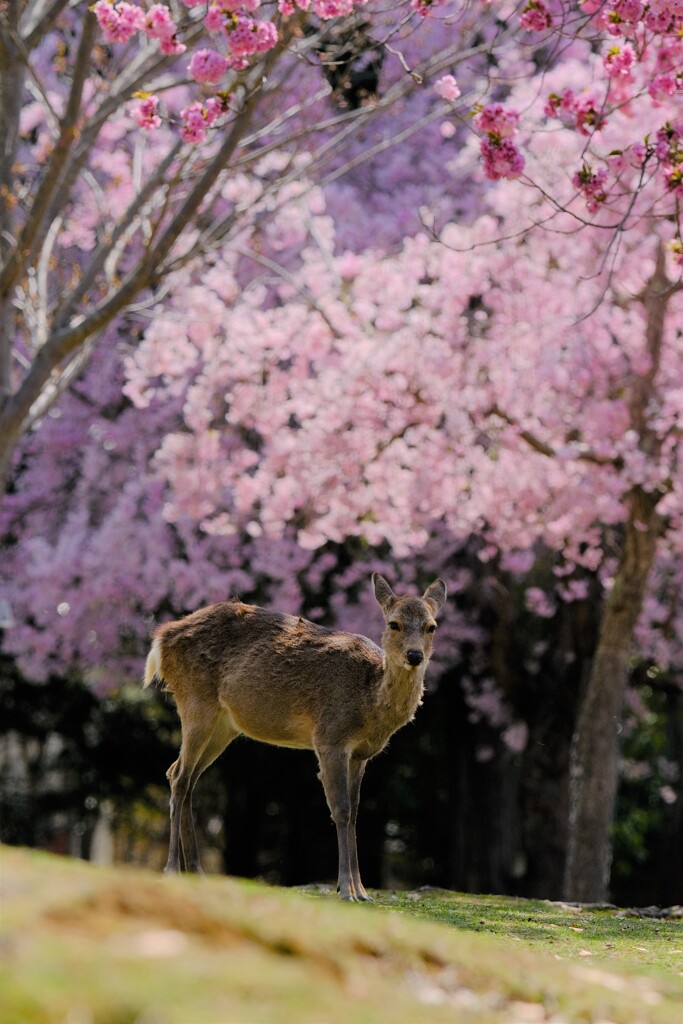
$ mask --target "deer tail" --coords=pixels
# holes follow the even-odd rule
[[[144,679],[144,688],[148,687],[156,677],[161,680],[163,678],[161,672],[161,642],[159,637],[155,637],[146,660]]]

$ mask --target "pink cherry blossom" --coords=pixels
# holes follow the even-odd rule
[[[203,113],[206,124],[210,126],[229,109],[228,105],[229,97],[209,97],[206,101],[203,108]]]
[[[551,27],[553,20],[550,11],[545,3],[541,0],[529,0],[522,12],[520,23],[525,30],[530,31],[540,32]]]
[[[610,46],[607,50],[604,56],[604,66],[609,78],[619,77],[631,81],[633,76],[633,70],[636,59],[636,56],[632,46],[628,42],[623,44]]]
[[[213,34],[217,34],[223,32],[227,26],[231,24],[231,19],[229,19],[221,8],[214,3],[212,3],[204,19],[204,25],[209,32]]]
[[[481,144],[481,149],[486,177],[492,180],[504,179],[513,180],[521,175],[525,166],[525,159],[512,141],[508,138],[493,140],[489,138],[483,138]]]
[[[447,101],[452,102],[459,98],[461,93],[454,75],[445,75],[438,79],[434,85],[434,91],[443,99]]]
[[[202,49],[194,53],[188,67],[189,72],[196,82],[216,84],[225,73],[227,68],[226,59],[213,49]]]
[[[170,56],[179,56],[186,52],[187,47],[175,36],[169,36],[161,39],[159,45],[161,52]]]
[[[480,150],[483,159],[484,173],[489,180],[505,179],[511,180],[520,176],[525,166],[525,159],[511,138],[516,134],[520,116],[517,111],[505,108],[500,104],[493,104],[483,108],[475,120],[477,127],[485,134],[481,141]]]
[[[608,172],[603,166],[594,172],[588,165],[584,164],[580,171],[576,172],[572,180],[574,185],[581,193],[585,199],[587,208],[590,213],[595,213],[607,198],[607,193],[605,188],[608,177]]]
[[[272,49],[277,43],[277,30],[271,21],[259,21],[243,15],[237,15],[234,27],[228,28],[228,41],[234,57],[245,57]]]
[[[559,118],[564,124],[577,130],[581,135],[588,136],[604,127],[606,119],[602,105],[593,93],[588,91],[576,95],[573,89],[567,88],[560,94],[553,93],[548,96],[544,109],[547,116]]]
[[[93,9],[99,24],[107,40],[111,42],[127,42],[135,35],[145,27],[145,15],[143,10],[135,4],[124,2],[113,4],[105,0],[98,0]]]
[[[159,128],[161,124],[161,118],[158,113],[159,98],[156,96],[150,96],[131,109],[131,115],[138,126],[146,130],[153,130]]]
[[[247,11],[252,12],[258,9],[260,5],[260,0],[212,0],[216,7],[225,12],[232,12]]]
[[[411,8],[417,12],[421,17],[428,17],[433,9],[443,6],[446,2],[446,0],[411,0],[410,4]]]
[[[169,8],[161,3],[155,3],[148,9],[145,20],[146,31],[149,36],[160,40],[171,37],[176,34],[177,28],[172,18]]]
[[[502,104],[498,103],[483,107],[475,122],[480,130],[490,136],[494,136],[499,139],[508,138],[515,134],[521,117],[517,111],[504,108]]]
[[[180,116],[182,120],[181,136],[184,141],[191,143],[198,143],[203,141],[206,136],[207,128],[207,122],[203,105],[197,101],[180,111]]]
[[[145,19],[145,32],[151,38],[158,39],[162,52],[170,56],[178,56],[186,51],[186,45],[179,39],[177,34],[178,30],[168,7],[160,3],[155,3],[148,9]]]

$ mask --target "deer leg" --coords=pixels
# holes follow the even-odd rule
[[[232,727],[226,718],[221,718],[216,724],[209,740],[193,770],[187,795],[182,807],[180,833],[182,850],[186,871],[202,874],[199,850],[196,835],[192,805],[192,797],[194,789],[201,775],[220,755],[239,732]]]
[[[360,878],[356,838],[356,824],[359,802],[361,784],[366,766],[367,760],[351,758],[350,763],[349,787],[350,807],[349,840],[349,846],[350,868],[352,883],[355,890],[356,899],[363,901],[373,901],[365,889]]]
[[[339,863],[338,890],[343,900],[354,901],[357,897],[351,870],[350,835],[351,807],[349,781],[350,766],[348,753],[343,748],[335,747],[317,748],[320,770],[320,775],[327,801],[337,832]]]
[[[182,740],[179,758],[170,768],[167,773],[171,788],[170,811],[170,831],[169,854],[165,869],[167,873],[180,871],[180,832],[184,806],[189,794],[193,773],[213,733],[218,718],[216,708],[205,708],[193,704],[191,714],[178,705],[182,728]],[[188,811],[191,816],[191,802]]]

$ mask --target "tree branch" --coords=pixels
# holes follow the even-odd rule
[[[66,297],[54,314],[54,326],[56,330],[65,328],[68,320],[75,312],[79,304],[93,286],[97,277],[102,270],[108,258],[132,223],[137,219],[162,183],[166,175],[182,148],[182,142],[178,140],[164,158],[125,211],[110,238],[100,242],[92,257],[88,262],[87,269],[74,291]]]
[[[40,397],[42,390],[52,377],[58,366],[90,338],[103,329],[134,300],[137,295],[151,284],[164,260],[203,202],[239,144],[261,98],[259,81],[286,48],[290,39],[286,38],[252,71],[253,88],[247,90],[243,108],[235,118],[226,137],[195,182],[169,224],[154,245],[148,247],[139,262],[129,273],[117,290],[109,294],[86,316],[53,332],[36,356],[19,389],[9,398],[0,414],[0,433],[6,432],[9,438],[18,438],[25,422]]]
[[[24,23],[22,27],[22,38],[27,50],[31,50],[50,32],[62,11],[69,5],[70,0],[37,0],[37,2],[29,5],[23,19]]]
[[[77,138],[77,123],[80,112],[84,87],[90,67],[90,57],[98,28],[94,15],[88,11],[83,25],[71,87],[64,115],[60,123],[60,133],[47,163],[28,218],[0,275],[0,295],[6,295],[23,273],[25,267],[46,231],[45,220],[54,194],[59,185],[70,152]]]
[[[559,454],[554,447],[537,437],[533,432],[521,427],[517,421],[494,403],[485,415],[497,417],[516,430],[519,437],[536,452],[546,457],[557,458]],[[586,447],[577,449],[572,452],[572,458],[601,466],[611,466],[619,470],[622,463],[620,457],[601,456]]]
[[[12,40],[17,31],[21,8],[20,0],[9,0],[4,10],[0,10],[0,268],[4,260],[6,252],[11,251],[16,204],[16,199],[12,187],[12,168],[15,161],[19,139],[18,125],[22,99],[24,70]],[[11,306],[6,297],[0,291],[0,410],[4,405],[11,390],[11,355],[14,327]]]

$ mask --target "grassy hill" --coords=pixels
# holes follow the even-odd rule
[[[374,906],[342,904],[335,895],[317,889],[283,890],[225,878],[167,878],[128,869],[98,869],[83,863],[5,847],[0,850],[2,893],[0,932],[0,1019],[3,1024],[344,1024],[417,1024],[446,1021],[468,1024],[569,1024],[679,1024],[683,1017],[683,920],[659,920],[523,900],[467,896],[436,890],[404,894],[378,893]]]

